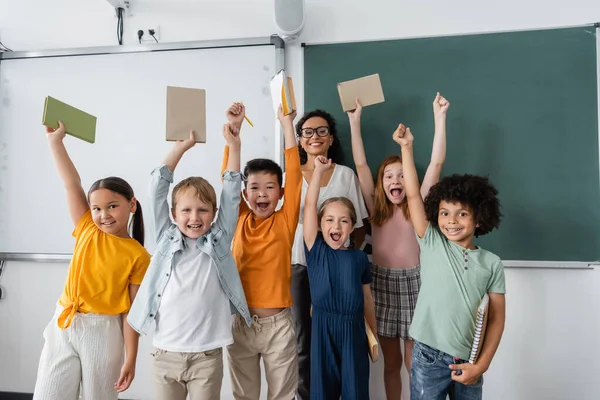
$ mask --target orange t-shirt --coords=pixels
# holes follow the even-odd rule
[[[298,149],[294,147],[284,150],[286,170],[286,180],[283,203],[282,207],[266,219],[258,218],[248,206],[243,197],[240,203],[239,217],[233,241],[232,251],[239,273],[249,308],[284,308],[292,306],[291,287],[291,252],[299,216],[302,186],[302,176]],[[226,147],[224,165],[226,165],[228,152]]]
[[[58,320],[59,327],[66,328],[70,325],[76,312],[116,315],[128,312],[131,305],[129,293],[129,285],[141,283],[150,262],[150,255],[144,247],[133,238],[123,238],[103,232],[94,224],[89,209],[82,217],[73,232],[76,242],[64,290],[58,304],[65,307]]]

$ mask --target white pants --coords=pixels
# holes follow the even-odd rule
[[[64,330],[60,329],[57,324],[57,319],[62,311],[62,307],[58,306],[54,316],[44,331],[45,342],[41,355],[33,400],[78,400],[80,393],[83,400],[110,400],[119,398],[114,386],[119,377],[124,358],[124,345],[121,316],[76,313],[70,326]]]

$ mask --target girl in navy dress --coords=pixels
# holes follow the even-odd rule
[[[328,399],[337,399],[341,396],[345,400],[357,399],[364,400],[369,398],[369,368],[368,347],[364,319],[365,317],[373,332],[376,332],[374,304],[370,289],[371,278],[370,267],[367,256],[363,251],[346,248],[345,244],[351,233],[356,222],[356,213],[352,202],[344,197],[335,197],[324,201],[317,213],[317,204],[322,174],[331,166],[331,161],[320,155],[315,160],[315,168],[306,194],[303,230],[312,305],[311,380],[310,392],[311,400]]]

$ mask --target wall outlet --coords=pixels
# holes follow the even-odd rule
[[[144,44],[155,43],[160,42],[160,26],[156,25],[157,26],[153,26],[144,28],[140,28],[135,30],[136,40],[137,42],[137,31],[141,29],[144,33],[142,37],[141,42]],[[154,32],[154,38],[149,34],[152,29]]]

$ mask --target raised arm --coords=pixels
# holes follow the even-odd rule
[[[226,170],[235,171],[241,171],[241,144],[240,137],[241,127],[243,123],[245,114],[245,106],[240,102],[235,102],[227,109],[226,116],[229,127],[227,133],[224,126],[223,134],[226,140],[226,145],[224,151],[221,172],[221,176]],[[238,214],[242,214],[246,213],[250,210],[246,202],[245,198],[242,197],[239,203],[239,210]],[[239,146],[237,150],[230,148],[230,143],[226,134],[235,136]],[[230,162],[232,156],[235,159],[231,165]],[[237,169],[229,169],[237,166]]]
[[[221,170],[221,176],[226,170],[233,171],[240,171],[240,156],[241,148],[240,133],[245,114],[245,106],[240,102],[235,102],[226,110],[226,116],[228,123],[223,126],[223,135],[226,141],[226,145]]]
[[[367,163],[367,161],[361,134],[361,127],[360,123],[362,111],[362,107],[358,99],[355,99],[356,109],[347,113],[350,121],[351,141],[353,158],[357,171],[360,186],[368,212],[371,217],[374,213],[374,196],[375,186],[371,171]]]
[[[59,129],[54,129],[46,126],[46,129],[49,146],[59,173],[64,185],[66,191],[68,208],[74,226],[76,227],[82,216],[86,213],[89,208],[88,200],[81,184],[81,179],[73,163],[68,154],[63,141],[66,133],[64,124],[59,120]]]
[[[229,147],[228,157],[226,165],[226,170],[233,172],[240,172],[241,142],[239,134],[239,130],[236,130],[236,128],[230,124],[223,124],[223,135],[226,141],[226,145]]]
[[[283,214],[290,232],[295,232],[300,218],[300,214],[302,190],[302,182],[303,178],[302,173],[299,154],[297,150],[297,145],[293,123],[296,113],[295,111],[288,115],[284,115],[281,103],[278,109],[278,118],[281,124],[284,133],[285,151],[284,149],[285,171],[285,182],[283,204],[280,210]]]
[[[285,150],[290,148],[298,146],[297,145],[293,123],[296,116],[296,111],[288,115],[283,114],[282,106],[279,104],[278,113],[278,118],[282,126],[284,132],[284,136]]]
[[[331,160],[321,156],[315,157],[315,167],[307,191],[305,199],[303,230],[304,240],[307,247],[310,251],[318,233],[318,200],[320,189],[321,178],[324,172],[331,167]]]
[[[418,176],[414,162],[413,145],[414,138],[409,128],[407,128],[401,123],[393,134],[393,140],[400,144],[401,148],[405,190],[412,222],[414,228],[417,235],[422,238],[425,234],[428,223],[426,216],[423,200],[421,196]]]
[[[195,141],[193,132],[191,131],[188,139],[176,141],[167,155],[163,160],[163,164],[166,165],[171,172],[174,172],[176,167],[181,159],[184,153],[195,145]]]
[[[232,132],[240,133],[244,119],[245,115],[245,107],[243,103],[239,102],[235,102],[226,110],[226,116],[227,120],[231,127]]]
[[[421,194],[424,199],[429,192],[430,188],[436,184],[440,178],[443,164],[445,160],[446,152],[446,116],[450,103],[438,92],[433,102],[434,126],[434,138],[432,148],[431,159],[421,186]]]
[[[166,156],[161,166],[153,171],[148,193],[150,202],[150,214],[153,222],[155,242],[157,242],[171,223],[170,215],[171,215],[168,202],[168,195],[170,186],[173,182],[173,174],[176,167],[184,153],[189,149],[195,145],[194,135],[191,131],[189,138],[183,141],[177,141]]]
[[[241,146],[239,134],[234,132],[234,127],[229,124],[224,124],[223,129],[223,135],[226,141],[228,150],[225,173],[221,171],[223,186],[220,197],[220,207],[217,216],[216,223],[229,237],[233,237],[237,224],[241,199],[240,155],[240,148]]]

